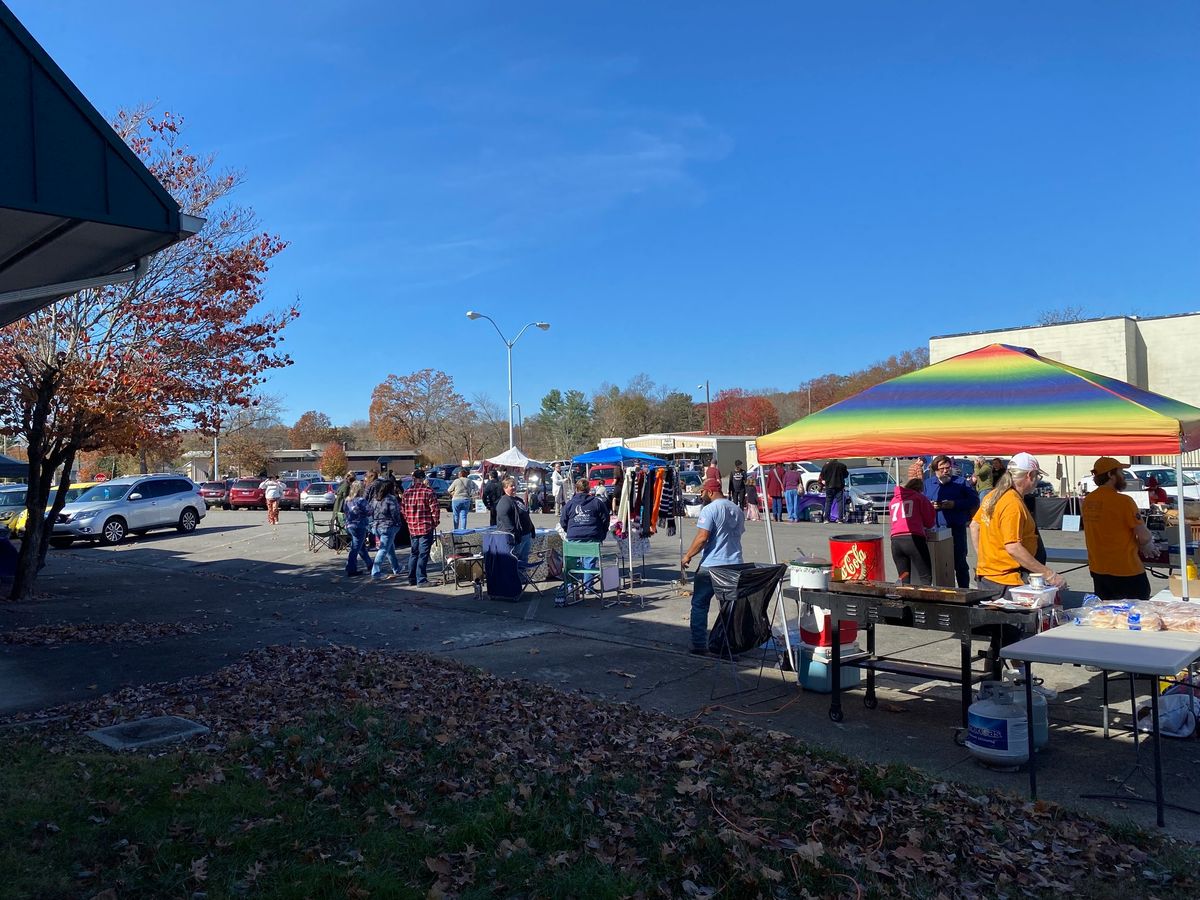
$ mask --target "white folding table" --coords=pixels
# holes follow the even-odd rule
[[[1176,632],[1118,630],[1071,626],[1061,626],[1014,643],[1001,650],[1001,657],[1024,663],[1027,719],[1031,719],[1033,709],[1032,686],[1032,663],[1071,664],[1098,667],[1106,678],[1108,672],[1124,672],[1134,675],[1169,677],[1189,668],[1200,656],[1200,634]],[[1152,734],[1157,825],[1164,825],[1164,806],[1160,748],[1158,691],[1156,681],[1151,687]],[[1035,800],[1037,791],[1033,724],[1028,721],[1030,796]]]

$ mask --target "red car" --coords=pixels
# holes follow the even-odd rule
[[[611,492],[615,483],[617,471],[616,466],[610,465],[597,465],[591,467],[588,477],[590,486],[594,489],[599,484],[603,484],[607,490]]]
[[[230,486],[228,497],[228,506],[233,509],[244,508],[266,508],[266,502],[264,492],[260,486],[262,482],[258,479],[239,479]]]
[[[283,496],[280,501],[280,509],[299,509],[301,492],[305,490],[311,483],[309,479],[281,479],[284,486]]]
[[[207,507],[211,508],[218,506],[226,510],[230,508],[228,500],[229,483],[221,481],[219,482],[205,482],[200,485],[199,492]]]

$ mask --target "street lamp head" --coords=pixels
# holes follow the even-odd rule
[[[481,314],[475,311],[471,310],[466,312],[467,319],[475,320],[481,317]]]
[[[536,322],[535,324],[537,328],[542,329],[540,330],[547,331],[550,327],[550,323],[546,322]]]

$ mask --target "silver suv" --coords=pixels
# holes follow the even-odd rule
[[[193,531],[206,513],[206,505],[196,485],[187,478],[175,475],[145,475],[116,478],[89,488],[73,502],[66,504],[54,523],[51,543],[55,546],[69,546],[74,540],[86,540],[111,545],[120,544],[129,533],[142,534],[154,528],[174,527],[185,533]]]

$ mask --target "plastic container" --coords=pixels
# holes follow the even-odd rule
[[[819,693],[832,693],[832,679],[831,678],[832,666],[826,661],[827,657],[814,648],[801,643],[799,650],[800,654],[800,665],[798,671],[799,680],[804,690]],[[843,665],[841,669],[841,689],[857,688],[861,682],[861,671],[857,666]]]
[[[885,577],[882,536],[869,534],[844,534],[830,537],[830,554],[833,566],[839,570],[843,581],[871,580],[882,581]]]
[[[990,681],[981,683],[980,699],[970,706],[968,712],[968,734],[966,746],[970,753],[988,765],[1013,766],[1028,762],[1028,728],[1025,709],[1014,701],[1012,685]]]
[[[803,643],[813,646],[828,647],[832,645],[833,626],[831,614],[821,607],[810,605],[805,615],[800,618],[800,633]],[[842,644],[851,644],[856,640],[858,633],[858,623],[852,620],[840,620],[840,636]]]

